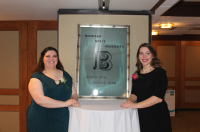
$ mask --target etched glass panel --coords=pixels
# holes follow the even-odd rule
[[[128,69],[127,71],[128,63],[128,51],[129,47],[128,44],[128,40],[129,34],[128,36],[129,26],[89,26],[83,25],[79,27],[79,47],[78,45],[79,53],[78,69],[77,72],[79,82],[78,89],[79,96],[85,96],[89,97],[93,96],[98,97],[104,97],[108,96],[113,97],[127,97],[127,88],[128,88],[127,84]]]

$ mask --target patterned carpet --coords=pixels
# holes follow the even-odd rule
[[[200,111],[178,111],[175,113],[175,117],[171,117],[172,131],[173,132],[200,132]]]

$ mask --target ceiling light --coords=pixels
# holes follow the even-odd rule
[[[152,31],[152,35],[158,35],[158,32],[154,31]]]
[[[167,29],[173,28],[173,24],[168,23],[166,24],[161,24],[160,23],[159,28],[169,28]]]
[[[109,10],[109,8],[110,0],[98,0],[99,8],[99,10]]]

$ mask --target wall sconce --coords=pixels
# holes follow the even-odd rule
[[[168,23],[166,24],[161,24],[160,23],[159,28],[165,28],[169,29],[173,28],[173,24]]]
[[[152,35],[158,35],[158,32],[154,31],[152,31]]]

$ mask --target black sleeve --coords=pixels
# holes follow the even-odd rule
[[[164,99],[165,94],[167,89],[168,83],[168,81],[166,73],[163,69],[158,69],[160,70],[156,71],[155,80],[156,78],[155,89],[154,96],[158,97],[162,99]]]
[[[133,94],[137,96],[135,91],[134,84],[135,80],[132,79],[132,87],[131,94]]]

